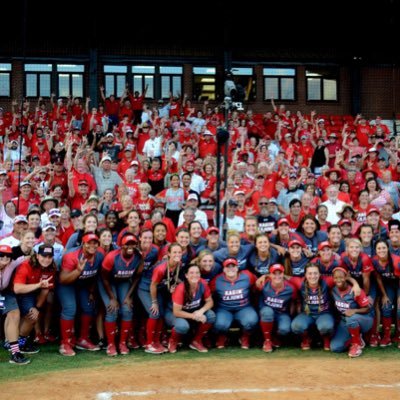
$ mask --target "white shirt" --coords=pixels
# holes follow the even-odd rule
[[[11,247],[14,247],[19,245],[20,244],[20,240],[16,238],[12,235],[5,237],[4,238],[0,240],[0,245],[7,245]]]
[[[229,218],[229,217],[226,218],[226,222],[228,226],[227,230],[234,230],[240,232],[238,233],[244,232],[244,224],[245,222],[243,217],[235,215],[233,218]],[[221,232],[222,230],[223,226],[223,217],[222,215],[220,226]]]
[[[328,212],[327,221],[331,223],[332,224],[337,224],[340,219],[340,216],[336,212],[340,212],[345,204],[342,200],[337,200],[334,204],[332,201],[328,200],[320,204],[327,206]]]
[[[208,221],[207,214],[203,211],[199,209],[197,209],[195,213],[195,217],[194,220],[200,222],[204,230],[208,229]],[[180,216],[179,214],[178,226],[180,226],[183,224],[184,220],[183,215],[184,211],[181,211]]]
[[[203,178],[199,175],[195,173],[192,173],[191,176],[191,180],[190,189],[194,191],[200,195],[205,189],[205,183]]]
[[[161,137],[156,137],[153,139],[148,139],[145,143],[143,149],[143,153],[147,155],[146,156],[150,158],[157,157],[161,157]]]

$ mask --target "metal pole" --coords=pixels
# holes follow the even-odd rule
[[[19,127],[19,154],[18,177],[18,194],[16,211],[19,215],[20,201],[20,190],[22,163],[22,155],[23,133],[23,126],[22,122],[23,118],[24,98],[22,90],[21,103],[21,108],[20,106],[21,114],[21,119]],[[22,36],[22,58],[23,66],[25,61],[26,55],[26,29],[27,23],[28,5],[27,0],[24,0],[23,8],[22,29],[21,28]]]

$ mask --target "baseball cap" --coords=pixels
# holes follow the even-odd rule
[[[332,248],[331,244],[327,241],[325,241],[321,242],[318,246],[318,251],[320,251],[325,248],[327,247]]]
[[[304,247],[303,243],[296,239],[289,241],[288,246],[289,247],[293,247],[291,246],[297,245],[301,247]]]
[[[213,133],[209,130],[205,130],[203,133],[203,135],[206,135],[213,136]]]
[[[28,181],[23,181],[22,183],[21,181],[20,187],[27,186],[31,186],[31,183]]]
[[[112,160],[110,156],[107,155],[105,156],[101,159],[100,164],[106,161],[110,161],[111,162]]]
[[[5,170],[0,170],[0,175],[7,175],[7,171]]]
[[[52,246],[46,245],[42,244],[44,245],[40,245],[38,248],[37,254],[44,256],[49,256],[53,257],[54,255],[54,250]]]
[[[70,216],[71,218],[75,218],[81,216],[82,214],[81,210],[77,209],[73,209],[70,214]]]
[[[87,243],[94,240],[95,241],[99,242],[99,239],[97,235],[93,233],[88,233],[90,234],[85,234],[82,239],[82,243]]]
[[[280,264],[273,264],[269,269],[269,273],[273,273],[277,271],[284,272],[284,266]]]
[[[297,179],[297,174],[292,173],[289,175],[289,179],[294,179],[292,178]]]
[[[198,201],[198,196],[194,193],[190,193],[188,197],[187,196],[187,201],[191,200],[195,200]]]
[[[61,215],[61,213],[59,209],[58,208],[54,208],[50,210],[48,216],[49,214],[49,218],[54,217],[52,216],[56,216],[60,217]]]
[[[139,166],[139,162],[136,160],[132,160],[134,161],[131,161],[130,165],[132,166],[137,165],[135,166]]]
[[[245,192],[242,190],[238,190],[234,192],[235,197],[237,195],[245,195]]]
[[[78,182],[78,187],[80,185],[84,185],[88,186],[88,184],[86,180],[82,179],[81,178]]]
[[[278,227],[283,224],[285,224],[289,225],[289,221],[285,218],[282,218],[278,220],[277,225]]]
[[[226,267],[232,264],[236,266],[240,265],[239,264],[237,260],[238,259],[233,258],[230,258],[226,259],[223,263],[223,267]]]
[[[0,253],[7,254],[12,254],[12,248],[8,245],[0,245]]]
[[[321,118],[322,119],[320,119],[316,122],[319,124],[320,123],[324,123],[325,121],[325,120]]]
[[[351,226],[352,224],[351,220],[344,218],[346,219],[343,219],[339,220],[338,224],[339,226],[343,226],[343,225],[347,224]]]
[[[21,222],[28,223],[27,218],[23,215],[18,215],[14,218],[13,223],[15,224]]]
[[[88,199],[87,201],[95,201],[99,202],[100,201],[98,196],[94,194],[91,194]]]
[[[52,223],[48,223],[44,225],[43,230],[43,231],[47,231],[51,229],[55,231],[56,230],[56,226]]]
[[[133,146],[128,144],[125,148],[124,150],[125,152],[128,151],[132,151],[134,147]]]
[[[206,232],[207,235],[212,233],[216,233],[219,234],[220,232],[220,230],[216,227],[209,227]]]
[[[272,203],[277,204],[277,200],[273,197],[269,199],[268,202],[268,203]]]
[[[127,235],[123,237],[121,243],[123,245],[128,244],[126,243],[132,242],[136,243],[138,242],[136,237],[133,235]]]
[[[379,208],[378,210],[376,207],[372,207],[367,211],[366,216],[370,215],[372,213],[377,213],[379,216],[380,214]]]

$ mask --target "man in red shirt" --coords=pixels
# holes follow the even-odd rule
[[[217,153],[217,144],[214,135],[209,130],[205,130],[203,133],[198,145],[199,152],[199,156],[204,159],[208,156],[211,156],[216,157]]]
[[[137,124],[136,125],[141,123],[141,115],[142,113],[144,100],[148,89],[148,85],[147,83],[144,90],[142,95],[140,95],[139,91],[135,91],[133,97],[130,93],[129,95],[129,99],[132,106],[132,108],[134,115],[134,124]]]

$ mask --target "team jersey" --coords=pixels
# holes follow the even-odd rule
[[[217,307],[230,311],[237,311],[250,305],[250,289],[257,279],[254,275],[248,271],[240,271],[236,280],[232,282],[225,277],[225,274],[218,275],[211,283],[211,290],[216,294],[216,303]]]
[[[341,259],[342,265],[349,270],[351,276],[359,282],[362,286],[362,274],[366,273],[370,274],[374,268],[372,264],[371,259],[364,253],[361,252],[355,263],[348,256],[347,251],[341,255]]]
[[[297,277],[303,277],[304,275],[305,266],[308,264],[309,260],[302,252],[300,260],[296,261],[290,261],[292,272],[292,276]]]
[[[320,256],[316,257],[315,258],[311,260],[311,263],[317,264],[320,270],[321,275],[324,276],[332,276],[333,269],[336,267],[340,266],[341,262],[341,259],[339,255],[335,254],[334,253],[328,263],[323,263]]]
[[[317,315],[323,313],[329,312],[330,304],[329,288],[327,283],[323,280],[320,280],[320,286],[315,288],[307,287],[305,282],[303,282],[300,288],[300,291],[302,299],[302,309],[303,313],[307,304],[309,310],[309,314],[313,315]]]
[[[185,302],[185,285],[183,282],[178,285],[172,295],[172,299],[173,303],[177,304],[182,306],[183,311],[189,312],[193,312],[201,308],[204,304],[206,299],[207,299],[211,296],[211,292],[209,286],[205,280],[201,279],[197,285],[195,292],[190,302]]]
[[[103,262],[104,256],[100,251],[96,251],[94,258],[92,262],[86,261],[84,268],[78,278],[78,282],[82,283],[92,281],[97,275],[100,269]],[[61,265],[61,269],[69,272],[77,269],[78,263],[80,259],[84,256],[81,247],[64,254]]]
[[[152,245],[149,252],[143,255],[144,259],[144,264],[139,285],[139,289],[150,291],[149,290],[152,278],[153,271],[158,261],[159,255],[159,249],[156,245]]]
[[[264,306],[268,306],[272,308],[277,312],[285,313],[289,312],[289,308],[291,301],[297,297],[297,292],[294,287],[285,281],[282,289],[275,289],[272,284],[270,280],[266,280],[260,297],[260,308]]]
[[[153,271],[152,278],[151,282],[158,283],[158,289],[167,290],[168,294],[168,284],[170,288],[176,286],[180,283],[179,274],[180,269],[181,271],[181,265],[169,271],[169,280],[168,277],[168,262],[164,260],[164,262],[156,266]]]
[[[239,270],[243,270],[248,269],[248,259],[249,255],[253,249],[255,247],[252,245],[241,245],[239,251],[237,255],[233,256],[230,255],[229,252],[228,248],[222,248],[214,253],[214,257],[215,261],[217,264],[222,265],[223,261],[227,259],[232,257],[236,259],[238,261],[239,265]]]
[[[121,249],[117,249],[119,250],[114,250],[107,254],[103,261],[102,268],[107,271],[111,272],[111,276],[114,281],[127,280],[131,279],[139,267],[142,261],[141,256],[136,250],[130,259],[124,259]]]
[[[369,305],[369,301],[368,298],[362,289],[360,295],[356,297],[352,291],[352,287],[350,285],[345,291],[341,291],[335,286],[332,290],[332,296],[334,300],[334,304],[336,308],[343,317],[345,317],[345,311],[349,309],[356,309],[365,307]]]
[[[216,264],[215,263],[211,270],[207,272],[205,271],[201,271],[201,275],[202,279],[206,281],[208,283],[214,279],[215,277],[221,273],[222,273],[222,267]]]
[[[269,255],[267,259],[261,260],[257,254],[257,250],[253,249],[248,258],[248,269],[258,277],[269,273],[269,267],[274,264],[281,263],[281,257],[275,249],[271,248],[269,250]]]
[[[22,263],[16,270],[14,279],[12,283],[25,284],[34,284],[38,283],[43,279],[49,279],[51,276],[53,279],[49,281],[49,288],[54,288],[54,282],[56,271],[49,269],[47,270],[43,268],[37,267],[39,268],[34,268],[31,264],[29,260]]]
[[[391,255],[391,260],[389,260],[383,265],[379,260],[377,256],[374,256],[371,261],[375,271],[382,277],[384,284],[391,283],[395,283],[396,277],[396,269],[397,271],[400,264],[400,257],[395,255]]]
[[[305,244],[308,249],[311,250],[314,255],[317,253],[318,249],[318,244],[324,241],[327,241],[328,239],[327,233],[322,231],[316,231],[312,238],[307,237],[304,233],[296,232],[296,234],[300,240],[301,241]]]

